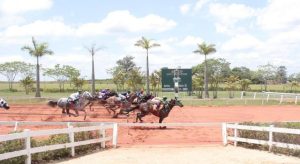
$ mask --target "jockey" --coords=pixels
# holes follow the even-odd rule
[[[69,96],[68,101],[70,103],[77,104],[77,103],[80,98],[82,94],[82,90],[77,91],[79,92],[74,93]]]
[[[6,101],[4,99],[0,98],[0,108],[3,108],[7,110],[10,108]]]
[[[155,98],[151,99],[151,103],[153,104],[155,109],[158,110],[159,110],[159,109],[161,105],[162,99],[159,97],[153,97]]]
[[[103,90],[99,90],[98,94],[98,98],[103,99],[104,98],[106,93],[106,89],[101,89]]]
[[[144,96],[144,92],[142,88],[141,91],[136,93],[137,95],[138,104],[141,100],[142,100]]]
[[[128,92],[118,94],[118,97],[122,98],[121,99],[121,101],[125,101],[128,97],[129,99],[130,91],[126,91]]]
[[[170,106],[168,105],[169,101],[168,103],[167,98],[168,97],[164,96],[162,101],[163,107],[164,108],[168,108]]]

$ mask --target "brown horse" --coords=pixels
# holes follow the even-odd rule
[[[105,107],[113,112],[113,118],[117,118],[119,114],[128,114],[125,111],[130,107],[133,102],[137,97],[138,96],[134,93],[131,93],[125,101],[123,101],[118,97],[117,96],[113,96],[111,97],[106,100],[107,102],[105,106]]]
[[[142,117],[143,117],[151,113],[156,116],[159,117],[159,123],[162,123],[163,119],[167,117],[174,106],[184,107],[183,106],[183,105],[180,101],[175,98],[176,99],[171,99],[168,103],[168,105],[164,105],[161,110],[156,110],[153,108],[153,104],[149,101],[145,103],[140,104],[139,108],[140,112],[141,113],[137,113],[136,122],[137,122],[139,118],[140,122],[143,122]]]

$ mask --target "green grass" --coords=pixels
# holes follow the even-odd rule
[[[198,92],[190,96],[189,96],[187,92],[180,92],[179,95],[180,99],[182,99],[184,104],[190,106],[218,106],[241,105],[275,105],[279,104],[280,95],[270,95],[270,101],[266,103],[266,95],[262,94],[260,91],[256,92],[256,99],[254,99],[255,92],[246,92],[246,93],[241,100],[241,91],[234,91],[234,99],[229,99],[229,91],[218,91],[218,95],[217,99],[204,100],[197,97]],[[41,85],[42,93],[41,91],[42,98],[34,98],[35,94],[36,93],[32,92],[27,96],[19,83],[14,84],[13,88],[17,90],[16,92],[9,91],[7,82],[0,82],[0,97],[4,98],[11,104],[21,104],[25,103],[36,104],[42,104],[46,103],[50,99],[57,99],[63,97],[67,97],[76,90],[68,83],[65,84],[65,88],[66,92],[58,92],[58,83],[54,82],[42,82]],[[116,89],[114,84],[111,84],[110,81],[96,81],[96,90],[105,88]],[[158,96],[161,97],[166,96],[170,99],[175,97],[174,92],[158,92]],[[286,96],[282,104],[294,104],[294,97],[287,98]],[[279,89],[284,87],[281,85],[270,85],[269,88],[272,89]],[[86,84],[83,86],[83,90],[91,91],[90,84]],[[251,88],[259,89],[262,86],[258,85],[251,85]],[[212,99],[212,93],[210,90],[209,94]],[[299,101],[300,104],[300,98]]]

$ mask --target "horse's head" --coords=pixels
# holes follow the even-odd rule
[[[170,104],[174,106],[184,107],[182,106],[184,106],[181,101],[176,98],[175,99],[171,99],[169,103]]]
[[[10,108],[8,104],[4,99],[0,98],[0,108],[3,108],[7,110]]]

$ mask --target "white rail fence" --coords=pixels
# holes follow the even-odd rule
[[[284,148],[295,149],[300,149],[300,145],[278,142],[274,142],[273,135],[274,133],[278,133],[291,134],[300,135],[300,129],[281,128],[275,127],[272,124],[268,127],[253,126],[243,125],[239,125],[238,123],[232,124],[224,123],[223,122],[222,127],[223,145],[227,145],[229,140],[234,142],[234,146],[238,146],[237,145],[238,142],[242,142],[256,144],[263,145],[267,145],[269,146],[269,150],[270,152],[273,146]],[[238,130],[247,130],[254,131],[267,132],[269,133],[268,138],[268,140],[261,140],[245,138],[242,138],[238,136]],[[229,136],[227,132],[228,129],[234,129],[233,136]]]
[[[264,101],[269,102],[269,100],[278,100],[280,105],[281,104],[282,104],[285,99],[287,100],[291,100],[296,104],[298,104],[298,99],[300,98],[300,94],[296,93],[287,93],[271,92],[250,92],[252,95],[253,93],[253,100],[257,99],[258,94],[259,96],[262,100],[262,104],[264,104]],[[245,99],[244,93],[249,93],[249,92],[242,91],[241,94],[240,99]]]
[[[20,156],[26,155],[26,164],[31,164],[31,154],[42,152],[54,150],[66,148],[71,148],[71,155],[75,157],[75,147],[78,146],[96,143],[101,143],[101,147],[105,149],[105,142],[112,141],[113,148],[116,148],[117,145],[118,127],[117,123],[97,123],[101,125],[94,126],[78,127],[74,127],[70,125],[68,128],[58,129],[45,130],[31,131],[27,129],[20,133],[8,134],[4,135],[0,135],[0,142],[2,142],[19,139],[25,139],[25,149],[21,150],[0,154],[0,161],[3,160],[12,158]],[[38,147],[31,147],[31,137],[43,136],[50,135],[56,135],[59,134],[68,134],[69,138],[69,143],[51,145]],[[99,131],[99,138],[81,141],[75,142],[74,133],[81,132],[85,132],[87,131]],[[106,129],[112,129],[113,131],[112,136],[106,136]],[[1,121],[2,125],[5,123]]]

